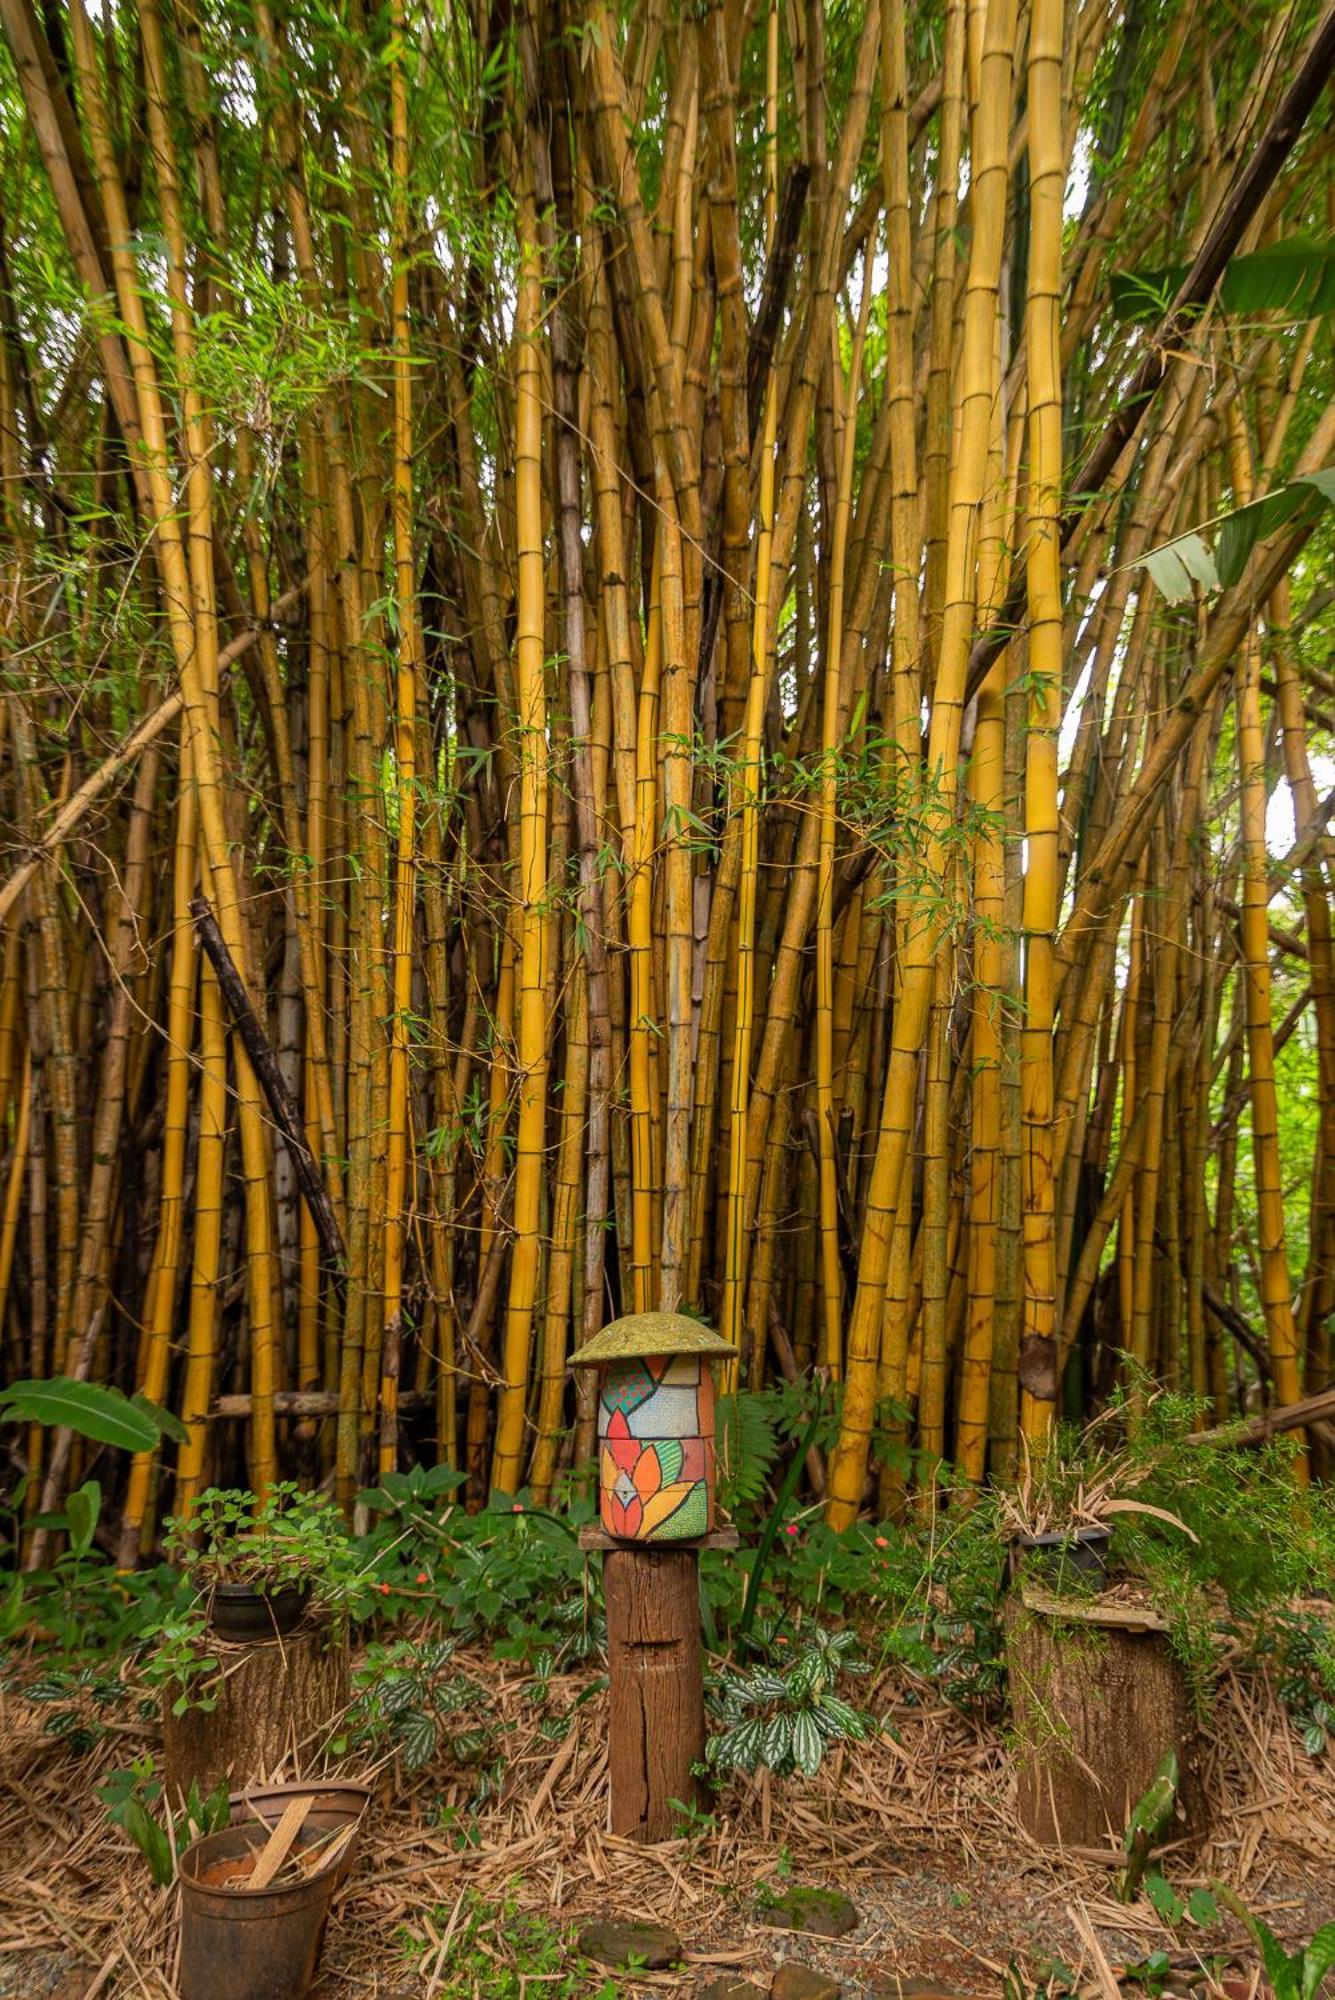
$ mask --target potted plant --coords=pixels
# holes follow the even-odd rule
[[[210,1489],[201,1495],[189,1519],[170,1521],[166,1547],[199,1592],[210,1628],[219,1639],[244,1642],[291,1633],[307,1614],[344,1607],[356,1580],[356,1563],[335,1503],[284,1481],[260,1499],[248,1491]]]
[[[1117,1433],[1125,1412],[1115,1406],[1073,1436],[1058,1429],[1037,1466],[1026,1444],[1020,1480],[997,1494],[999,1520],[1009,1540],[1011,1574],[1023,1571],[1056,1590],[1076,1591],[1101,1588],[1106,1580],[1113,1524],[1120,1515],[1153,1516],[1195,1539],[1191,1529],[1172,1512],[1130,1496],[1154,1476],[1158,1465],[1154,1451],[1133,1451]]]

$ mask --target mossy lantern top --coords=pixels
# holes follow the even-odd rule
[[[736,1351],[713,1330],[680,1313],[652,1312],[625,1316],[606,1327],[571,1358],[574,1366],[600,1369],[598,1413],[600,1521],[607,1534],[625,1541],[664,1543],[700,1538],[713,1529],[716,1470],[713,1362]]]

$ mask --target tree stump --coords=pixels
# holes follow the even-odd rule
[[[164,1783],[169,1800],[185,1794],[194,1780],[204,1796],[226,1778],[232,1788],[265,1781],[281,1772],[290,1777],[307,1775],[307,1764],[316,1754],[328,1729],[349,1702],[349,1669],[346,1630],[312,1623],[284,1637],[247,1644],[208,1642],[219,1663],[219,1674],[210,1691],[218,1697],[213,1710],[192,1709],[173,1717],[170,1692],[164,1698]]]
[[[694,1804],[698,1789],[692,1767],[704,1757],[705,1731],[697,1550],[629,1546],[606,1552],[604,1577],[609,1649],[609,1767],[611,1832],[644,1843],[672,1838],[676,1827],[672,1800]]]
[[[1018,1776],[1018,1818],[1027,1832],[1043,1845],[1101,1850],[1120,1846],[1131,1812],[1153,1782],[1166,1752],[1177,1753],[1180,1777],[1172,1838],[1199,1831],[1203,1817],[1198,1738],[1181,1667],[1170,1651],[1163,1622],[1151,1610],[1056,1599],[1035,1589],[1024,1589],[1007,1608],[1006,1654]]]

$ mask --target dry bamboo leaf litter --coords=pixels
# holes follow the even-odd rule
[[[858,1991],[872,1978],[933,1976],[968,1992],[1006,1963],[1058,1958],[1094,1979],[1092,1954],[1068,1910],[1077,1905],[1111,1966],[1175,1944],[1148,1906],[1115,1903],[1108,1875],[1116,1853],[1048,1855],[1026,1840],[1014,1818],[1014,1781],[1000,1730],[936,1703],[914,1706],[903,1684],[882,1683],[873,1707],[892,1708],[896,1738],[882,1735],[808,1781],[740,1781],[720,1798],[712,1828],[645,1850],[607,1834],[603,1695],[594,1692],[560,1743],[542,1733],[527,1681],[478,1655],[460,1658],[490,1695],[486,1719],[499,1734],[514,1781],[475,1804],[476,1773],[443,1757],[415,1774],[383,1766],[358,1860],[331,1923],[320,2000],[451,1992],[447,1950],[476,1898],[569,1923],[616,1908],[676,1927],[688,1951],[686,1975],[637,1979],[623,1991],[692,1991],[706,1964],[766,1975],[782,1946],[751,1919],[756,1886],[783,1878],[822,1881],[853,1895],[864,1922],[852,1940],[803,1940],[803,1952]],[[118,1729],[82,1752],[44,1733],[43,1707],[10,1692],[0,1748],[0,2000],[44,2000],[33,1967],[52,1960],[108,1996],[139,1993],[170,2000],[176,1947],[175,1892],[154,1888],[142,1859],[104,1815],[95,1788],[135,1752],[157,1749],[155,1731]],[[1212,1714],[1204,1761],[1212,1811],[1212,1837],[1199,1855],[1169,1858],[1179,1884],[1224,1877],[1255,1906],[1267,1886],[1274,1927],[1293,1936],[1329,1915],[1335,1842],[1335,1772],[1301,1753],[1266,1681],[1229,1672]],[[574,1673],[553,1681],[549,1713],[570,1712],[594,1676]]]

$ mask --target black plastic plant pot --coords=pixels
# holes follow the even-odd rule
[[[310,1878],[294,1883],[276,1883],[259,1890],[248,1889],[236,1865],[264,1847],[270,1828],[254,1823],[227,1827],[192,1844],[180,1858],[181,1944],[177,1987],[182,2000],[300,2000],[310,1989],[316,1975],[329,1908],[339,1877],[338,1865],[315,1869]],[[321,1836],[304,1828],[298,1838],[296,1852]]]
[[[212,1587],[207,1600],[209,1625],[220,1639],[238,1642],[264,1640],[287,1635],[301,1622],[309,1603],[310,1591],[307,1584],[289,1584],[270,1591],[254,1585],[222,1582]]]
[[[1086,1527],[1078,1529],[1053,1531],[1045,1534],[1016,1536],[1014,1545],[1019,1566],[1055,1585],[1080,1582],[1102,1584],[1106,1578],[1111,1530],[1104,1527]]]

